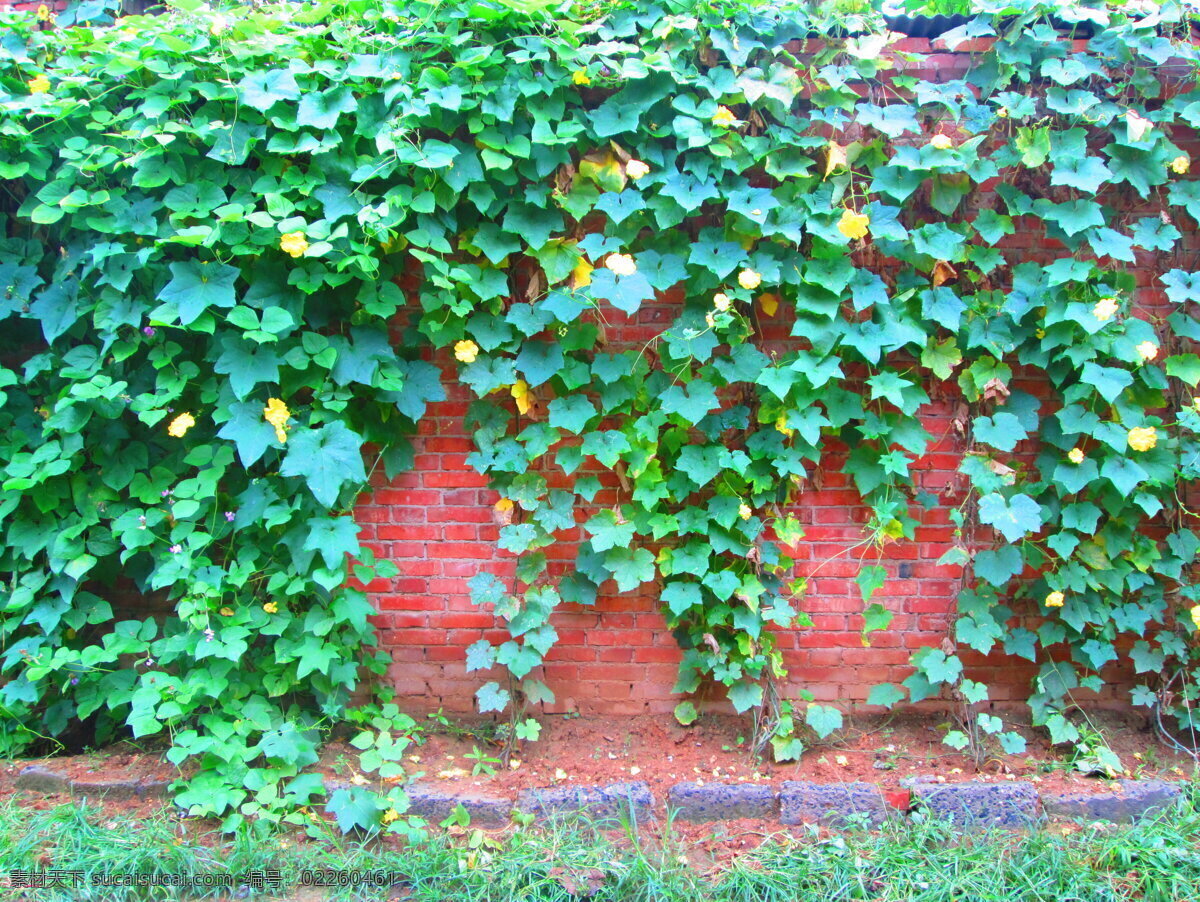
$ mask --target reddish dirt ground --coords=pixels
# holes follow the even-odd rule
[[[500,758],[501,743],[490,739],[486,726],[473,733],[442,729],[429,735],[404,758],[408,771],[425,773],[422,782],[445,788],[502,794],[559,783],[600,784],[633,780],[646,781],[660,799],[672,784],[683,781],[780,783],[788,779],[828,783],[863,781],[898,790],[905,778],[929,778],[947,781],[1028,779],[1047,791],[1108,792],[1108,780],[1078,774],[1062,751],[1052,746],[1041,731],[1017,728],[1027,737],[1027,753],[1010,756],[997,750],[977,768],[971,759],[945,746],[941,740],[949,725],[946,717],[916,715],[885,718],[857,718],[827,741],[807,749],[799,762],[777,763],[753,759],[746,720],[710,717],[686,729],[663,717],[594,718],[546,717],[541,738],[518,751],[507,769],[494,759],[489,765],[497,772],[474,775],[476,747],[493,759]],[[1092,717],[1133,778],[1179,779],[1191,770],[1192,760],[1161,745],[1140,717],[1105,714]],[[321,762],[331,775],[353,776],[354,748],[336,741],[327,746]]]
[[[586,718],[553,715],[543,719],[542,738],[521,748],[505,768],[499,761],[502,746],[492,724],[440,726],[430,722],[430,731],[404,755],[405,769],[426,784],[456,792],[513,797],[519,790],[561,784],[596,785],[635,780],[646,781],[660,804],[674,782],[748,782],[777,785],[789,779],[827,783],[865,780],[895,791],[914,778],[949,782],[1031,780],[1042,790],[1060,792],[1109,792],[1109,779],[1077,773],[1065,751],[1051,745],[1042,731],[1022,729],[1028,740],[1028,752],[1019,755],[991,754],[978,769],[971,760],[940,742],[949,724],[943,715],[911,715],[882,718],[856,718],[829,740],[806,750],[799,762],[777,764],[752,758],[746,720],[708,716],[687,729],[664,717]],[[158,751],[121,744],[97,753],[54,758],[0,762],[0,799],[14,795],[14,779],[22,767],[38,762],[73,778],[174,779],[179,773]],[[1159,743],[1141,716],[1107,714],[1092,716],[1132,778],[1177,780],[1192,772],[1192,761]],[[337,739],[325,746],[319,768],[335,779],[351,780],[357,772],[357,750]],[[104,809],[142,817],[161,807],[161,800],[106,801]],[[67,795],[22,792],[17,803],[43,810],[64,802]],[[772,826],[730,822],[723,829],[729,836]],[[475,774],[477,748],[490,760],[482,762],[496,772]],[[705,836],[712,833],[712,825],[702,825]]]

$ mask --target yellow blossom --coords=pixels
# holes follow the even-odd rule
[[[226,617],[233,616],[234,611],[231,607],[225,606],[219,610],[220,615]]]
[[[1045,607],[1062,607],[1066,598],[1063,593],[1058,591],[1055,591],[1048,594],[1044,601]]]
[[[514,399],[519,413],[526,414],[532,406],[528,384],[523,380],[519,380],[511,386],[510,393]]]
[[[786,437],[790,437],[793,433],[795,431],[787,426],[787,417],[785,414],[781,414],[775,421],[775,429]]]
[[[1169,164],[1172,171],[1178,174],[1186,174],[1190,168],[1190,157],[1187,155],[1180,155],[1173,159]]]
[[[31,94],[49,93],[51,86],[49,79],[44,74],[40,74],[34,78],[27,81],[27,85]]]
[[[636,181],[646,175],[650,172],[650,168],[645,162],[634,159],[626,163],[625,170],[628,177]]]
[[[763,293],[758,298],[758,302],[760,307],[766,316],[771,317],[775,315],[778,309],[779,301],[778,296],[773,293]]]
[[[732,303],[729,297],[723,293],[718,293],[714,295],[713,302],[714,308],[719,312],[726,312],[731,309]]]
[[[1001,119],[1008,118],[1009,113],[1006,107],[999,107],[996,112],[996,116]]]
[[[581,258],[572,271],[570,279],[571,288],[576,289],[587,286],[591,284],[591,274],[594,268],[590,262],[585,258]]]
[[[1127,438],[1129,446],[1134,450],[1141,452],[1153,449],[1157,443],[1157,430],[1153,427],[1138,427],[1130,430]]]
[[[856,240],[863,238],[869,233],[870,216],[864,213],[858,213],[848,208],[843,210],[838,226],[839,231],[849,239]]]
[[[606,258],[604,266],[618,276],[628,276],[637,272],[637,266],[632,256],[624,254],[611,254]]]
[[[706,324],[710,329],[715,328],[715,324],[716,325],[714,316],[712,312],[707,312],[705,319]]]
[[[726,106],[720,105],[712,118],[712,122],[719,126],[728,127],[732,125],[737,121],[737,117]]]
[[[299,231],[284,234],[280,240],[280,246],[283,251],[294,258],[299,258],[306,252],[309,246],[304,233]]]
[[[738,281],[742,288],[749,290],[753,290],[761,284],[762,278],[758,272],[750,269],[743,269],[738,276]]]
[[[263,605],[263,610],[268,613],[273,614],[278,612],[278,607],[277,603],[272,601],[273,602],[268,602]]]
[[[287,437],[286,431],[287,422],[291,415],[289,409],[281,399],[271,397],[263,410],[264,419],[274,427],[277,440],[281,443],[286,443]]]
[[[1147,362],[1153,360],[1158,355],[1159,346],[1148,340],[1137,345],[1137,351],[1142,360]]]
[[[1046,335],[1045,329],[1039,328],[1035,330],[1035,334],[1038,339],[1044,339]]]
[[[753,513],[752,508],[744,502],[739,505],[739,517],[743,520],[749,520]]]
[[[1074,464],[1081,464],[1085,458],[1084,452],[1079,447],[1074,447],[1068,454],[1069,461]]]
[[[1190,610],[1190,617],[1194,625],[1198,629],[1200,629],[1200,605],[1195,605]]]
[[[1200,413],[1200,397],[1193,398],[1192,408],[1195,412]]]
[[[384,825],[390,824],[399,818],[399,813],[394,808],[390,808],[381,815],[381,820]]]
[[[184,436],[188,430],[194,426],[196,421],[191,414],[186,412],[179,415],[172,420],[168,427],[168,434],[173,437],[180,438]]]
[[[942,134],[937,134],[931,138],[929,144],[933,147],[940,150],[949,150],[953,145],[953,143],[949,136]]]
[[[46,22],[52,20],[52,14],[47,4],[41,4],[38,8],[36,14],[37,21]]]
[[[1105,297],[1098,301],[1093,310],[1093,315],[1099,320],[1103,322],[1112,318],[1116,313],[1119,308],[1119,301],[1114,297]]]
[[[590,78],[585,69],[579,69],[572,73],[572,80],[575,85],[590,85]]]
[[[456,342],[454,349],[455,358],[460,362],[469,364],[475,361],[478,355],[479,349],[476,343],[471,340],[467,339]]]

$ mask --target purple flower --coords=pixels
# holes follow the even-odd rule
[[[165,498],[172,494],[173,490],[171,489],[166,489],[161,492],[161,497]]]
[[[79,677],[71,677],[69,681],[70,685],[74,686],[79,683]]]
[[[611,74],[611,70],[607,65],[602,66],[600,71],[602,76],[607,77]]]
[[[156,331],[153,327],[149,326],[145,326],[142,330],[145,335],[149,337],[154,336]]]
[[[223,514],[227,522],[233,522],[235,519],[235,513],[232,511],[227,511]]]
[[[182,546],[179,544],[174,544],[169,549],[172,554],[179,554],[182,550]]]
[[[205,641],[212,642],[215,636],[214,631],[210,628],[206,628],[204,631]]]

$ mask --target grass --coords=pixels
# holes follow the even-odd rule
[[[10,800],[0,805],[0,871],[65,869],[82,871],[83,886],[56,889],[0,890],[3,898],[39,900],[112,900],[189,898],[181,890],[92,886],[94,875],[125,873],[192,875],[278,869],[290,887],[305,869],[393,871],[400,876],[395,886],[346,888],[297,898],[451,900],[457,901],[594,899],[632,902],[867,900],[874,902],[1074,902],[1197,900],[1200,883],[1200,788],[1193,788],[1183,803],[1154,820],[1131,826],[1094,825],[1063,835],[1059,828],[1029,832],[960,834],[944,824],[916,821],[878,832],[854,831],[834,834],[813,829],[765,838],[757,849],[735,856],[714,856],[709,845],[690,844],[669,824],[659,829],[616,825],[557,826],[494,835],[466,828],[455,835],[440,832],[421,846],[405,849],[372,840],[354,841],[329,833],[315,840],[280,831],[263,838],[244,834],[224,838],[168,812],[141,822],[110,816],[97,806],[69,805],[37,812]],[[208,899],[267,897],[267,893],[235,885],[235,892],[213,890],[196,894]]]

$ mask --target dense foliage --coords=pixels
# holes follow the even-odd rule
[[[262,813],[320,796],[319,779],[292,776],[314,760],[319,729],[343,717],[363,659],[378,673],[365,594],[346,580],[395,572],[360,546],[350,506],[372,471],[402,469],[415,422],[442,388],[421,347],[450,348],[472,393],[473,464],[499,491],[500,546],[520,557],[515,585],[483,572],[472,581],[475,600],[493,608],[512,638],[471,647],[467,667],[508,671],[479,690],[481,711],[517,711],[517,736],[537,737],[523,706],[552,697],[537,670],[555,640],[554,607],[654,582],[684,657],[680,693],[714,678],[739,712],[756,711],[780,758],[799,754],[801,719],[820,736],[840,726],[841,713],[788,688],[775,630],[809,625],[788,552],[803,536],[790,508],[821,467],[841,466],[872,513],[860,548],[864,643],[893,616],[870,597],[884,584],[883,546],[908,540],[938,498],[913,491],[913,465],[932,444],[921,418],[933,390],[961,392],[968,503],[953,513],[962,537],[945,559],[969,568],[952,636],[913,655],[914,676],[871,693],[877,705],[949,692],[968,708],[987,699],[987,686],[965,678],[956,643],[1042,661],[1032,709],[1058,742],[1074,739],[1069,696],[1127,647],[1146,681],[1134,698],[1190,722],[1191,566],[1200,542],[1187,523],[1180,482],[1196,476],[1198,358],[1200,275],[1181,238],[1200,219],[1200,189],[1181,141],[1200,113],[1189,26],[1173,3],[1144,18],[1073,5],[991,4],[947,39],[989,38],[966,79],[933,81],[899,72],[885,33],[849,30],[791,9],[700,7],[674,0],[614,7],[579,24],[529,3],[395,4],[366,1],[216,14],[189,2],[162,17],[123,19],[111,28],[49,28],[32,14],[6,14],[0,45],[0,363],[0,572],[6,582],[0,631],[0,754],[88,721],[100,735],[170,733],[173,759],[201,765],[179,800],[195,811]],[[358,716],[370,768],[392,778],[410,725],[391,707]],[[605,322],[663,298],[673,288],[672,321],[645,349],[610,346]],[[350,789],[333,803],[343,824],[392,823],[404,800]],[[1135,254],[1173,308],[1161,323],[1131,316]],[[988,713],[948,737],[959,746],[991,734],[1012,752],[1024,741]],[[587,537],[566,574],[549,569],[545,549],[579,522]],[[622,487],[617,506],[590,509],[597,463]],[[1051,238],[1044,261],[1004,246],[1017,229]],[[765,343],[763,322],[783,316],[794,340]],[[1018,390],[1014,371],[1046,383],[1050,399]],[[1083,22],[1093,35],[1081,51],[1068,37]],[[420,277],[412,299],[398,285],[414,268]],[[552,472],[570,475],[571,489],[549,488]]]

